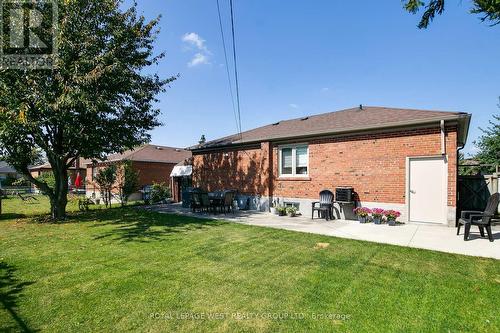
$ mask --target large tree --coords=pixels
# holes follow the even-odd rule
[[[404,8],[409,12],[415,14],[419,12],[421,8],[425,8],[420,21],[417,28],[426,29],[436,16],[436,14],[441,15],[445,9],[445,0],[430,0],[426,1],[418,0],[403,0]],[[484,22],[487,22],[491,25],[496,25],[500,23],[500,0],[472,0],[473,5],[469,12],[481,15],[480,19]]]
[[[486,128],[481,128],[483,135],[476,141],[474,143],[479,150],[479,152],[473,158],[478,161],[482,164],[500,165],[500,102],[498,106],[499,110],[496,114],[493,115],[493,119],[489,121],[489,126]],[[490,173],[495,171],[495,167],[490,167],[489,169]]]
[[[50,199],[52,217],[57,220],[65,217],[68,187],[68,169],[78,157],[102,159],[106,154],[125,151],[150,140],[148,131],[159,125],[158,118],[159,110],[155,108],[156,97],[175,77],[161,79],[155,74],[147,74],[146,68],[158,64],[164,53],[154,54],[154,43],[159,32],[158,27],[159,17],[149,22],[142,16],[137,14],[136,3],[127,9],[122,9],[124,5],[121,0],[57,0],[59,9],[58,22],[58,51],[53,70],[18,70],[12,69],[0,70],[0,155],[46,194]],[[37,156],[33,147],[42,150],[52,167],[55,183],[52,187],[42,180],[32,177],[28,169]]]

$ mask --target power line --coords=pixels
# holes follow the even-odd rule
[[[235,74],[235,84],[236,88],[237,104],[238,116],[238,120],[240,131],[240,139],[241,137],[241,111],[240,106],[239,85],[238,77],[237,64],[236,50],[235,41],[234,21],[233,6],[233,0],[230,0],[231,23],[232,38],[233,50],[234,70]]]
[[[235,118],[236,125],[238,133],[241,133],[241,129],[240,124],[241,122],[238,121],[238,118],[235,104],[231,78],[229,68],[229,64],[227,55],[225,39],[221,15],[219,0],[217,0],[217,5],[219,24],[222,42],[223,46],[225,62],[226,66],[226,71],[228,80],[231,99],[233,109],[233,113]]]

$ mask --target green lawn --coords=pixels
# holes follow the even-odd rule
[[[21,206],[17,200],[8,200],[4,202],[5,217],[0,219],[0,331],[116,331],[129,330],[174,332],[215,331],[220,332],[249,331],[350,331],[491,332],[500,330],[500,261],[328,237],[146,212],[131,208],[103,210],[72,214],[66,223],[58,224],[39,223],[31,217],[16,220],[14,216],[26,216],[44,212],[47,203]],[[314,249],[318,242],[331,243],[327,249]]]
[[[45,214],[49,213],[49,202],[48,197],[40,195],[36,195],[33,197],[37,200],[32,200],[28,203],[29,202],[24,202],[20,199],[16,197],[10,197],[6,199],[2,199],[2,215],[0,215],[0,220],[19,218],[34,216]],[[68,211],[78,211],[78,199],[69,199],[67,207]]]

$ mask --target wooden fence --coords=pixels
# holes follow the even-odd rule
[[[460,212],[466,210],[476,210],[481,211],[485,209],[489,197],[494,193],[499,192],[499,173],[495,173],[491,175],[460,176],[458,178],[458,197],[457,214],[460,215]],[[496,212],[500,215],[500,210]]]

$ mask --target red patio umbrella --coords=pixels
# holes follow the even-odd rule
[[[74,184],[76,188],[80,188],[82,185],[82,179],[79,173],[78,173]]]

